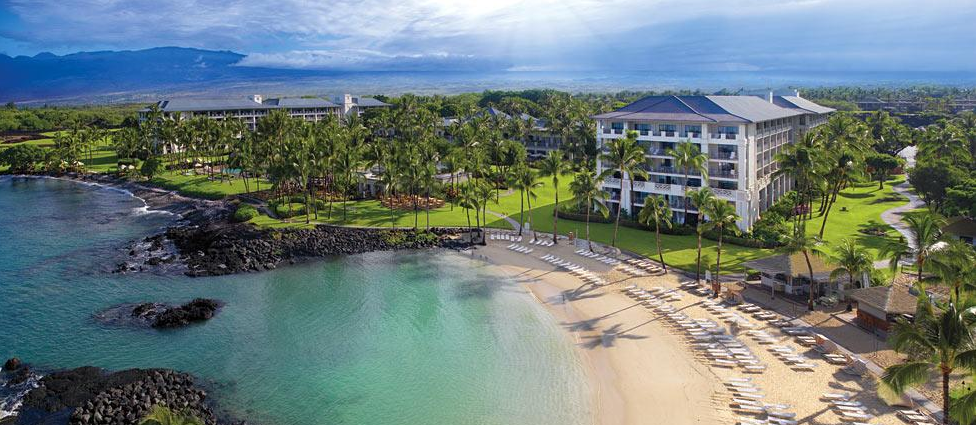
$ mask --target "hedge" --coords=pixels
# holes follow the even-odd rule
[[[735,245],[752,248],[774,248],[780,245],[758,239],[731,235],[727,233],[723,237],[723,243],[729,243]],[[661,227],[660,232],[663,234],[688,236],[695,234],[695,229],[689,226],[679,225],[670,228],[666,227]],[[620,225],[626,227],[653,232],[654,228],[632,220],[621,218]],[[561,210],[558,213],[559,218],[581,222],[585,222],[586,218],[585,214],[574,213]],[[598,223],[611,224],[615,221],[610,218],[604,218],[599,215],[590,215],[590,222]],[[707,232],[703,233],[703,238],[711,240],[718,241],[718,231],[712,230]]]

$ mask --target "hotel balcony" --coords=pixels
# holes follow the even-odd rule
[[[724,161],[737,161],[737,149],[730,147],[726,146],[718,149],[709,149],[709,157],[711,160]]]
[[[734,167],[721,167],[717,168],[710,168],[708,172],[709,178],[734,179],[738,179],[737,173]]]

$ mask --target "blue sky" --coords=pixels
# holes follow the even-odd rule
[[[0,51],[9,55],[31,55],[45,51],[61,54],[79,51],[137,49],[161,46],[177,46],[234,51],[248,55],[241,65],[322,69],[480,69],[551,70],[776,70],[947,71],[976,70],[976,0],[557,0],[316,0],[0,0]]]

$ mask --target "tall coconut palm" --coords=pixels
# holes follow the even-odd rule
[[[886,238],[879,250],[879,258],[888,260],[888,269],[893,273],[892,283],[897,279],[899,272],[899,264],[904,260],[912,257],[913,251],[902,234],[898,239],[890,239]]]
[[[924,291],[919,294],[918,306],[913,322],[900,317],[893,326],[889,338],[889,344],[898,352],[908,355],[909,361],[887,367],[881,377],[882,387],[901,395],[909,388],[927,383],[933,372],[938,372],[941,378],[943,416],[942,423],[948,425],[953,417],[960,423],[972,423],[976,416],[976,392],[969,391],[952,402],[950,398],[950,375],[960,369],[971,375],[976,372],[976,308],[969,300],[961,304],[950,303],[938,312],[934,310]]]
[[[808,303],[808,310],[814,310],[815,289],[816,289],[815,281],[811,259],[811,255],[820,255],[821,251],[821,243],[819,239],[807,236],[805,226],[801,224],[799,228],[781,241],[784,245],[779,249],[789,256],[799,253],[803,255],[808,271],[808,278],[810,283]]]
[[[585,210],[586,238],[589,250],[593,251],[590,235],[590,215],[593,210],[597,210],[603,217],[609,217],[609,209],[604,201],[610,195],[601,188],[601,182],[591,170],[584,170],[576,174],[575,178],[570,184],[570,188],[576,199],[582,201]]]
[[[860,277],[865,273],[873,270],[873,263],[867,251],[852,240],[850,239],[844,239],[835,249],[834,253],[828,256],[828,262],[838,267],[830,273],[830,279],[834,280],[845,274],[849,276],[849,286],[853,289],[855,276]],[[849,300],[848,309],[852,305]]]
[[[909,245],[912,251],[912,255],[917,269],[917,282],[921,285],[923,271],[926,261],[934,245],[941,239],[941,229],[945,224],[945,220],[936,214],[928,212],[907,215],[904,219],[909,235]]]
[[[553,228],[553,242],[557,243],[558,228],[559,188],[559,179],[562,174],[569,172],[570,168],[570,163],[565,160],[564,153],[560,150],[554,150],[549,152],[547,156],[537,162],[540,177],[551,177],[554,191]]]
[[[711,190],[706,186],[696,191],[692,190],[686,190],[686,199],[689,199],[698,211],[698,216],[696,229],[697,239],[696,274],[696,283],[700,283],[701,277],[701,263],[702,237],[705,230],[704,219],[708,206],[712,204],[716,198]]]
[[[525,205],[527,200],[530,212],[529,216],[530,228],[534,228],[531,224],[532,215],[531,212],[531,200],[537,197],[533,189],[540,187],[542,183],[537,181],[534,173],[526,164],[522,164],[513,168],[510,178],[510,184],[512,188],[519,191],[520,195],[519,234],[521,237],[523,230]]]
[[[716,269],[712,285],[715,298],[718,297],[721,288],[719,278],[721,262],[721,255],[723,243],[723,236],[726,230],[730,231],[733,233],[738,233],[738,229],[735,224],[740,218],[736,211],[734,206],[728,202],[718,198],[716,198],[708,205],[706,214],[710,220],[704,225],[710,229],[715,229],[719,234],[719,238],[717,248]]]
[[[950,287],[953,301],[960,302],[962,291],[971,292],[976,286],[976,253],[971,244],[958,240],[940,243],[933,247],[927,261],[928,268],[938,277],[940,285]]]
[[[687,141],[679,143],[675,149],[669,149],[666,154],[673,157],[675,166],[683,171],[684,177],[684,184],[686,191],[689,187],[689,177],[693,171],[701,175],[703,184],[708,178],[708,156],[702,152],[698,144]],[[689,200],[685,196],[684,203],[684,215],[682,219],[683,224],[687,222],[689,206]]]
[[[653,222],[655,229],[655,240],[657,253],[665,274],[667,273],[667,266],[663,259],[663,255],[660,242],[660,229],[662,224],[668,228],[672,227],[671,217],[673,213],[670,208],[668,201],[658,195],[652,195],[645,198],[645,204],[638,216],[640,222],[649,225]]]
[[[647,178],[647,172],[641,167],[645,162],[645,150],[637,143],[638,131],[628,131],[625,138],[614,139],[606,143],[607,152],[601,155],[601,160],[614,165],[619,176],[620,184],[619,188],[621,199],[618,203],[611,246],[616,246],[619,224],[621,215],[625,180],[629,179],[631,192],[629,197],[630,201],[629,213],[633,214],[634,204],[633,188],[634,180],[638,177]],[[606,173],[610,172],[609,168]]]
[[[931,159],[946,158],[958,163],[968,164],[971,159],[969,150],[968,141],[964,134],[951,122],[943,121],[935,125],[931,125],[926,128],[922,139],[918,144],[918,154],[920,158],[927,158]]]
[[[798,195],[795,199],[795,204],[793,208],[793,232],[796,233],[802,222],[803,216],[800,206],[810,204],[813,182],[817,180],[816,173],[819,163],[818,147],[819,133],[815,132],[807,132],[798,143],[786,146],[784,151],[775,155],[775,159],[780,168],[773,173],[773,177],[785,176],[795,182],[794,189]]]

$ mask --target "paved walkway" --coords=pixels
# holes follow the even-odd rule
[[[916,195],[912,192],[910,182],[906,181],[892,187],[893,191],[908,198],[909,202],[905,205],[893,208],[882,212],[881,217],[883,221],[894,228],[900,233],[904,235],[910,246],[914,247],[915,242],[911,237],[906,225],[902,220],[903,215],[909,211],[925,207],[925,203]]]

